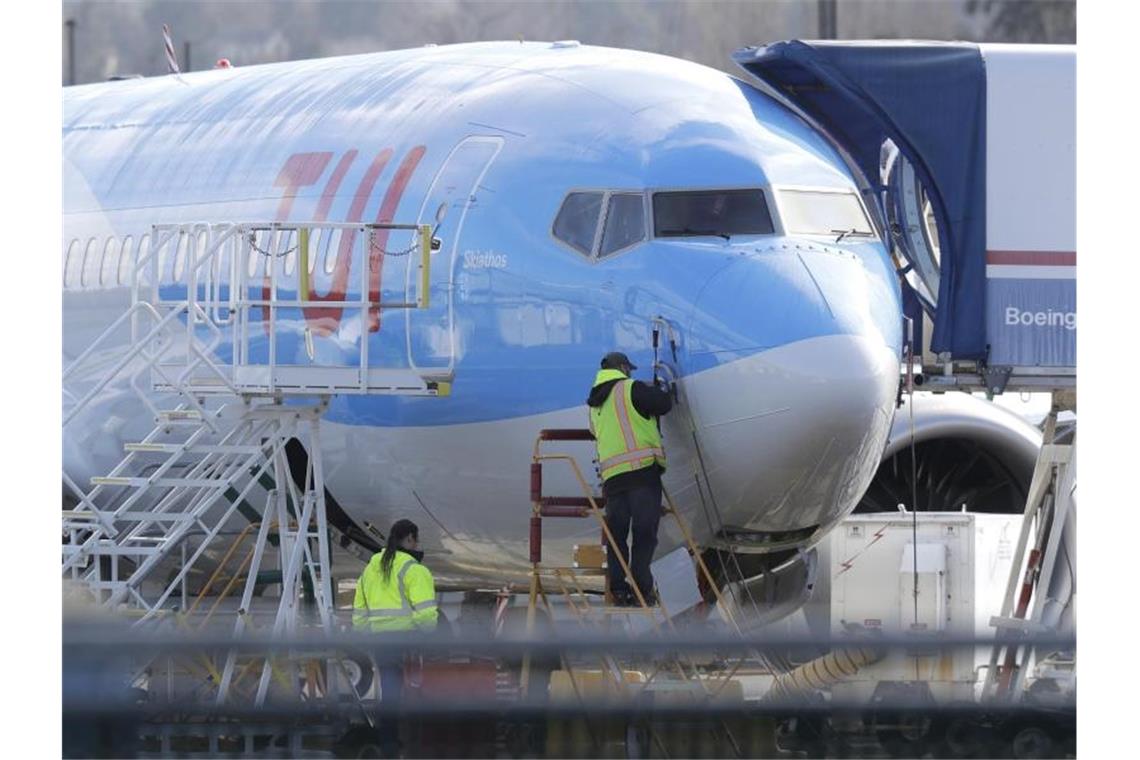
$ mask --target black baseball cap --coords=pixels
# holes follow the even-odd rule
[[[606,369],[621,370],[624,366],[628,366],[632,371],[638,368],[633,364],[625,354],[620,352],[610,352],[601,360],[601,368]]]

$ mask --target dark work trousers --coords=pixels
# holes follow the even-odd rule
[[[381,699],[381,710],[376,723],[377,740],[384,757],[393,758],[398,757],[400,753],[399,727],[400,721],[397,712],[402,694],[404,682],[404,660],[401,654],[391,656],[379,655],[377,662],[380,677]]]
[[[662,510],[662,483],[657,479],[654,483],[613,494],[606,494],[606,523],[623,557],[629,563],[632,574],[642,594],[647,601],[653,598],[654,584],[650,566],[657,543],[657,532]],[[632,593],[621,565],[613,553],[612,548],[607,545],[607,565],[610,588],[615,598]],[[632,550],[626,546],[632,523]]]

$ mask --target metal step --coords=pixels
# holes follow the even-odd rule
[[[168,410],[159,412],[156,419],[165,422],[202,421],[203,418],[200,412],[196,410]]]
[[[1034,621],[1030,619],[1011,617],[991,616],[989,623],[992,627],[1017,631],[1040,634],[1055,633],[1056,631],[1043,624]]]
[[[663,620],[665,619],[665,614],[662,608],[656,606],[650,607],[633,606],[629,607],[603,606],[599,611],[604,614],[609,615],[639,615],[657,617]]]
[[[200,419],[173,419],[165,420],[160,418],[156,418],[156,421],[162,428],[180,426],[178,427],[186,426],[197,427],[204,424],[204,420]]]
[[[197,520],[199,517],[191,513],[173,512],[174,513],[156,512],[125,512],[114,516],[115,522],[191,522]]]
[[[116,545],[101,542],[94,547],[83,548],[79,545],[63,544],[62,548],[64,555],[68,556],[80,553],[103,556],[115,555],[120,556],[148,556],[159,550],[157,546]]]
[[[229,481],[224,479],[208,478],[187,478],[167,477],[159,478],[112,476],[98,476],[90,478],[92,485],[137,487],[148,487],[152,486],[169,487],[218,488],[229,485]]]
[[[554,567],[542,566],[543,575],[556,575],[560,572],[570,576],[597,577],[605,576],[607,571],[605,568],[585,567]]]
[[[80,521],[86,523],[96,521],[100,518],[97,513],[85,510],[62,510],[62,517],[65,523],[70,520]],[[78,526],[85,528],[88,525]]]
[[[214,454],[232,454],[255,455],[263,451],[258,445],[217,444],[213,445],[205,444],[187,446],[179,443],[157,443],[139,442],[137,443],[124,443],[124,450],[128,452],[159,453]]]
[[[89,589],[102,590],[117,590],[127,586],[129,580],[125,579],[114,581],[109,581],[90,579],[83,580],[83,586]]]

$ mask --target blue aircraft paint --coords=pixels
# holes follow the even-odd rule
[[[138,237],[149,223],[270,219],[280,207],[282,188],[274,184],[286,156],[325,151],[333,154],[319,181],[297,189],[288,218],[312,219],[332,169],[348,150],[358,151],[330,207],[329,221],[344,220],[369,163],[385,147],[393,154],[373,190],[362,219],[371,222],[401,159],[417,144],[427,148],[394,216],[396,221],[429,220],[435,209],[425,198],[453,149],[471,135],[501,139],[501,148],[468,198],[450,203],[445,224],[464,223],[434,260],[433,309],[426,314],[384,312],[380,332],[366,333],[371,366],[406,367],[409,347],[420,367],[448,363],[440,335],[455,335],[455,393],[447,400],[340,396],[332,402],[327,419],[351,425],[430,426],[497,420],[582,405],[601,355],[618,348],[646,369],[651,364],[650,319],[661,314],[681,335],[678,362],[688,376],[797,341],[831,335],[864,335],[899,352],[901,300],[891,262],[879,240],[769,235],[651,239],[608,257],[593,261],[552,237],[551,226],[566,194],[573,190],[653,191],[690,188],[763,187],[772,206],[772,188],[789,185],[855,190],[850,171],[823,137],[757,89],[721,73],[675,60],[596,48],[553,51],[541,44],[496,44],[380,54],[186,76],[186,85],[162,79],[123,83],[113,105],[102,102],[95,87],[70,89],[64,132],[65,149],[104,210],[128,209],[141,226],[120,231]],[[341,335],[314,338],[316,361],[350,362],[358,356],[360,331],[349,327],[358,316],[349,311],[341,318]],[[278,335],[278,358],[308,364],[299,312],[294,328]],[[380,299],[405,301],[403,262],[386,259]],[[162,294],[169,299],[185,294],[166,264]],[[313,276],[313,290],[326,294],[332,281],[320,261]],[[209,201],[201,219],[163,216]],[[359,297],[360,262],[353,260],[347,298]],[[267,341],[256,323],[253,358],[267,359]],[[159,111],[149,104],[160,91],[167,107]],[[406,240],[393,234],[388,250],[400,249]],[[446,282],[453,247],[455,281]],[[667,62],[647,69],[644,58]],[[455,316],[448,325],[447,298]]]

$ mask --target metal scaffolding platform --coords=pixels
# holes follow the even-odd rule
[[[447,396],[452,373],[406,367],[379,367],[369,359],[366,329],[354,351],[317,358],[313,338],[321,323],[308,318],[310,257],[316,246],[335,244],[362,264],[357,297],[318,301],[322,310],[357,311],[364,326],[382,309],[427,308],[433,231],[426,225],[305,223],[158,224],[152,228],[152,246],[134,262],[131,307],[64,371],[65,396],[75,400],[64,412],[64,431],[93,401],[113,388],[128,388],[153,418],[154,427],[141,441],[126,443],[123,459],[104,476],[92,477],[88,489],[64,472],[64,484],[76,506],[62,513],[62,572],[70,593],[94,608],[132,616],[135,626],[172,624],[182,630],[201,630],[212,623],[222,600],[240,594],[236,616],[223,621],[237,639],[253,624],[250,612],[255,591],[274,584],[280,587],[270,625],[274,636],[292,635],[309,626],[330,634],[335,624],[319,422],[332,397],[341,394]],[[419,252],[418,295],[398,303],[382,303],[370,289],[370,269],[387,255],[405,255]],[[276,666],[267,658],[240,657],[232,650],[203,670],[221,705],[244,674],[261,671],[253,700],[264,703]],[[412,244],[399,252],[376,251],[374,233],[381,229],[408,231]],[[308,458],[303,477],[290,467],[285,448],[293,438],[307,442]],[[183,282],[161,281],[162,260],[185,268]],[[255,258],[265,257],[264,276],[254,281]],[[313,615],[300,615],[302,596],[312,603]],[[212,590],[217,597],[207,610],[201,602]],[[258,485],[268,493],[261,504],[253,495]],[[234,556],[245,556],[236,569],[226,569]],[[119,336],[128,325],[130,338],[124,347]],[[190,604],[190,580],[199,588]]]

